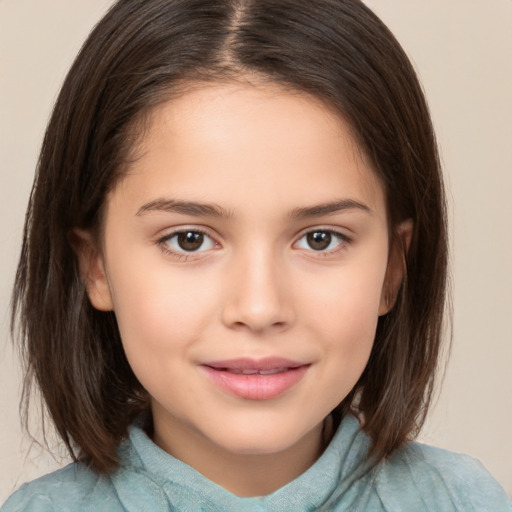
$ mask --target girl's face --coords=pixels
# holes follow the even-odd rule
[[[156,443],[196,468],[208,454],[231,457],[295,452],[307,454],[303,470],[318,456],[323,420],[351,391],[368,361],[379,315],[386,313],[386,288],[396,282],[399,271],[389,264],[388,227],[383,189],[356,144],[347,125],[321,103],[305,95],[270,86],[236,85],[201,86],[157,108],[139,154],[107,200],[102,254],[84,258],[91,300],[98,309],[114,309],[129,364],[152,398]]]

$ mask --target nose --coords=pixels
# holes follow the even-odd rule
[[[232,264],[229,280],[225,282],[226,290],[226,299],[224,303],[222,314],[224,324],[233,329],[246,330],[259,334],[286,330],[293,324],[294,314],[291,298],[291,292],[284,263],[270,250],[249,250],[247,254],[241,256]]]

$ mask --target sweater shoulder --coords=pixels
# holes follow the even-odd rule
[[[91,510],[96,510],[95,505],[103,505],[97,510],[118,510],[115,506],[115,491],[108,477],[96,473],[80,463],[72,463],[61,469],[43,476],[23,485],[11,495],[1,508],[1,512],[16,512],[20,511],[37,512],[57,511],[68,512]]]
[[[378,492],[383,501],[393,505],[390,510],[406,510],[395,506],[408,499],[412,510],[438,510],[460,512],[482,511],[505,512],[512,512],[512,503],[500,485],[479,461],[469,456],[419,443],[409,443],[383,463],[378,479]]]

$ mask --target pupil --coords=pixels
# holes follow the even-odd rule
[[[308,244],[312,249],[317,250],[323,250],[327,248],[330,244],[332,239],[332,235],[327,232],[314,232],[307,235],[307,240]]]
[[[190,232],[178,233],[178,243],[181,249],[188,251],[194,251],[200,248],[203,243],[204,239],[204,235],[202,233]]]

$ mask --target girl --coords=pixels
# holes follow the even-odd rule
[[[187,510],[252,511],[353,510],[380,511],[510,510],[510,503],[497,483],[472,459],[413,443],[429,405],[440,346],[445,294],[447,249],[444,197],[436,144],[424,98],[411,65],[393,36],[358,0],[122,0],[116,3],[87,40],[65,81],[46,134],[30,204],[14,295],[14,308],[28,365],[27,386],[35,380],[57,429],[76,463],[21,488],[1,510]]]

